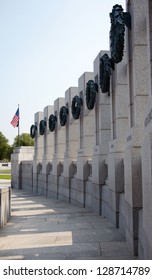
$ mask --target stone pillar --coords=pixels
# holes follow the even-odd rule
[[[100,65],[100,59],[106,52],[108,55],[108,51],[101,51],[97,56],[95,60],[94,61],[94,80],[98,85],[98,92],[96,97],[95,110],[95,115],[93,127],[94,127],[94,134],[95,136],[93,146],[92,169],[92,210],[100,214],[102,213],[102,188],[105,183],[105,180],[107,176],[107,168],[105,164],[105,160],[107,160],[108,151],[110,138],[110,99],[108,95],[108,93],[102,93],[101,90],[99,83],[100,71],[99,73]]]
[[[52,170],[50,175],[48,175],[48,195],[55,198],[58,198],[59,189],[58,191],[59,183],[59,176],[61,175],[63,167],[63,163],[65,147],[65,127],[60,125],[59,113],[62,106],[65,106],[65,98],[59,98],[54,101],[54,114],[57,118],[56,128],[55,129],[53,133],[54,133],[54,152],[52,162]]]
[[[42,173],[42,162],[44,150],[44,135],[40,135],[39,126],[40,121],[43,120],[44,117],[43,112],[37,112],[34,117],[35,121],[35,124],[37,128],[37,132],[35,138],[34,156],[33,165],[33,190],[34,192],[38,192],[38,178],[40,173]]]
[[[85,207],[85,195],[86,191],[85,188],[86,184],[85,184],[87,179],[88,181],[89,171],[89,167],[88,162],[92,157],[92,149],[94,141],[94,110],[88,110],[86,104],[85,92],[86,90],[86,85],[89,80],[93,80],[93,73],[91,72],[86,72],[79,78],[78,83],[79,96],[83,99],[83,105],[81,108],[81,112],[79,120],[79,130],[78,132],[79,146],[77,158],[77,173],[76,178],[77,182],[73,187],[71,190],[71,201],[76,201]]]
[[[148,82],[147,51],[146,16],[147,18],[145,1],[141,0],[134,0],[129,2],[128,8],[131,14],[132,27],[131,31],[126,30],[128,46],[128,61],[127,59],[128,67],[129,91],[128,95],[129,99],[128,105],[129,109],[129,114],[130,126],[127,135],[126,142],[126,146],[124,159],[125,197],[125,210],[126,236],[127,242],[132,251],[135,255],[138,254],[138,230],[139,210],[142,206],[142,187],[141,152],[141,141],[143,132],[144,120],[144,113],[148,100],[147,86]]]
[[[63,195],[64,199],[70,202],[71,196],[71,178],[73,175],[73,161],[76,161],[78,148],[78,138],[79,120],[74,120],[71,111],[72,100],[74,96],[78,95],[78,87],[70,87],[65,93],[65,102],[69,109],[69,112],[68,121],[65,127],[66,131],[66,142],[64,158],[64,167],[63,174],[64,178],[63,189]]]
[[[139,232],[138,253],[139,259],[152,260],[152,246],[151,242],[152,230],[151,224],[152,216],[152,171],[152,117],[152,70],[151,72],[152,66],[152,0],[145,2],[146,7],[147,31],[147,42],[148,44],[147,49],[148,63],[147,61],[148,77],[148,81],[147,86],[149,95],[149,99],[147,108],[145,112],[144,128],[142,146],[142,187],[143,205],[143,209],[139,213]]]
[[[50,105],[44,108],[44,112],[43,115],[44,115],[44,119],[46,122],[46,127],[44,135],[40,136],[43,137],[43,145],[44,145],[43,149],[42,166],[42,173],[39,174],[39,187],[38,192],[43,195],[47,195],[48,187],[48,179],[49,167],[52,163],[52,161],[54,150],[54,135],[49,129],[49,116],[52,114],[54,114],[54,107]]]
[[[46,133],[44,135],[44,147],[43,164],[43,172],[45,175],[46,169],[46,165],[47,167],[48,162],[52,161],[54,152],[54,135],[49,129],[49,118],[51,114],[54,114],[54,106],[48,105],[50,106],[45,107],[44,110],[44,120],[45,120],[47,124]]]
[[[151,204],[152,198],[152,150],[152,98],[149,102],[149,105],[146,112],[145,119],[145,125],[143,137],[142,150],[142,185],[143,205],[143,209],[139,215],[143,218],[140,222],[139,240],[138,249],[139,249],[138,254],[140,259],[147,259],[151,260],[152,258],[152,247],[151,243],[152,229],[151,225],[152,215],[152,202]]]
[[[121,227],[124,232],[124,217],[122,217],[122,212],[121,215],[119,210],[120,200],[120,194],[124,192],[124,157],[125,143],[126,135],[128,127],[128,105],[127,100],[128,88],[127,69],[126,52],[124,52],[124,56],[122,61],[115,65],[115,71],[113,71],[112,79],[111,94],[110,93],[111,107],[111,140],[109,144],[108,167],[108,175],[109,197],[109,206],[108,217],[113,224],[117,227]]]

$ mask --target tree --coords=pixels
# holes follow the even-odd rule
[[[13,147],[24,146],[34,146],[34,141],[31,137],[30,134],[26,133],[22,133],[19,137],[17,135],[14,140]]]
[[[8,140],[6,138],[2,133],[1,131],[0,134],[0,160],[10,160],[11,154],[13,150],[13,148],[8,144]]]

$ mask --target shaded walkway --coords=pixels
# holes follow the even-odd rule
[[[13,190],[12,199],[12,216],[6,227],[0,230],[0,259],[72,259],[131,259],[133,258],[127,250],[126,243],[119,230],[114,228],[112,224],[105,219],[83,208],[60,201],[41,196],[36,195],[23,191]]]

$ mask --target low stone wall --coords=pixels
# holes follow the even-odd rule
[[[24,147],[19,147],[15,148],[12,155],[11,156],[11,181],[12,187],[18,189],[22,189],[23,187],[23,181],[22,174],[24,173],[23,168],[23,162],[26,161],[33,161],[34,149],[34,147],[28,146],[22,146]],[[26,172],[27,173],[28,173],[27,169]],[[24,175],[26,176],[25,173]]]
[[[33,191],[33,161],[22,161],[20,164],[20,175],[21,181],[20,179],[21,186],[20,184],[20,189],[25,189],[31,191]]]
[[[11,215],[11,187],[0,187],[0,228],[2,228],[8,221]]]

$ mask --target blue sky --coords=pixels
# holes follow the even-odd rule
[[[10,142],[8,143],[12,144],[17,133],[17,128],[13,128],[10,123],[16,111],[19,103],[20,105],[20,133],[26,132],[29,133],[30,127],[34,121],[34,114],[39,111],[43,111],[44,107],[54,104],[54,100],[60,97],[64,97],[65,92],[69,87],[78,85],[78,78],[86,71],[93,71],[93,61],[101,50],[109,50],[109,42],[110,20],[109,15],[114,4],[121,4],[125,10],[125,0],[109,0],[105,1],[101,0],[0,0],[0,78],[1,114],[0,130]]]

